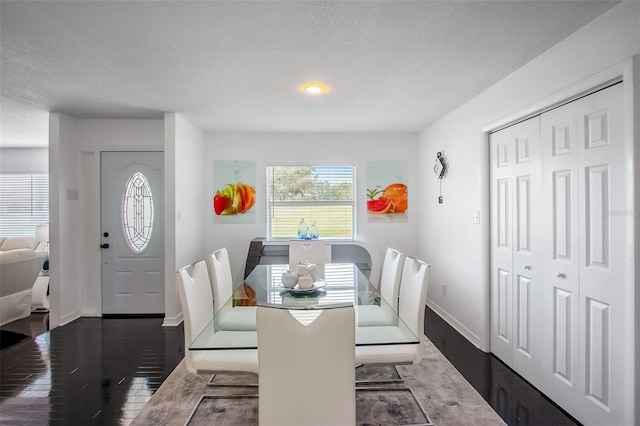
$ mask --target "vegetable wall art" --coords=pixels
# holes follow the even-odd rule
[[[402,223],[408,221],[408,188],[407,184],[408,178],[408,166],[406,161],[368,161],[366,170],[367,176],[366,180],[367,196],[367,212],[368,222],[379,222]]]
[[[213,175],[214,193],[212,204],[214,215],[214,222],[219,223],[248,224],[255,223],[255,211],[254,207],[256,195],[256,161],[236,161],[220,160],[214,162],[214,171]]]

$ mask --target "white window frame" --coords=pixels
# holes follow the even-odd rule
[[[287,202],[277,202],[277,204],[302,205],[312,206],[316,205],[352,205],[351,217],[352,226],[351,237],[344,237],[322,236],[322,226],[320,223],[320,235],[319,239],[329,240],[352,241],[357,240],[357,169],[355,164],[351,163],[335,163],[327,162],[317,163],[295,162],[288,162],[286,163],[267,163],[265,169],[265,187],[266,233],[268,241],[287,241],[298,238],[295,234],[290,237],[272,237],[272,219],[271,196],[271,189],[269,185],[270,180],[268,175],[270,167],[347,167],[352,169],[352,188],[353,192],[351,201],[309,201]]]

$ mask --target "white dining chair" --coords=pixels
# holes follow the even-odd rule
[[[211,350],[193,351],[189,349],[194,340],[204,329],[208,324],[213,328],[212,320],[214,316],[211,291],[206,263],[202,260],[187,266],[177,271],[177,283],[178,293],[182,309],[184,322],[185,350],[185,362],[187,370],[191,373],[225,371],[258,372],[257,350],[253,349],[229,350]],[[217,337],[230,341],[237,336],[245,336],[222,331],[217,333],[213,333],[212,341]],[[241,331],[235,333],[251,333]]]
[[[382,298],[386,303],[367,305],[359,305],[356,310],[356,322],[360,326],[392,325],[398,311],[398,302],[400,283],[405,256],[397,250],[389,247],[386,251],[381,273],[378,289]]]
[[[323,307],[318,310],[292,310],[273,307],[257,306],[259,371],[259,422],[260,426],[315,425],[354,425],[356,421],[354,350],[355,344],[355,330],[354,307],[350,304]]]
[[[429,283],[429,265],[417,259],[407,256],[404,261],[400,286],[398,312],[400,318],[420,341],[420,344],[372,346],[356,346],[356,364],[363,364],[380,363],[397,364],[411,363],[416,364],[422,360],[423,356],[425,338],[424,331],[424,318],[427,292]],[[382,326],[362,327],[358,329],[365,332],[393,334],[395,325],[386,325]]]
[[[293,270],[298,263],[307,261],[314,264],[323,265],[331,261],[331,256],[330,254],[331,246],[326,244],[324,240],[291,240],[289,243],[289,261],[290,269]]]
[[[255,306],[239,306],[229,307],[221,312],[222,307],[232,298],[234,289],[231,269],[228,252],[226,248],[222,248],[213,252],[207,257],[209,274],[213,299],[214,312],[218,316],[218,323],[220,327],[226,330],[256,330],[256,313]]]

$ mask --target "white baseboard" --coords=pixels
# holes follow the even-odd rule
[[[63,326],[81,317],[81,311],[78,310],[65,315],[60,317],[60,320],[58,326]]]
[[[179,314],[173,317],[169,317],[165,316],[162,326],[178,326],[183,320],[183,315],[181,311]]]
[[[489,352],[488,347],[485,349],[481,338],[466,327],[455,318],[449,314],[446,310],[441,307],[436,303],[430,299],[427,299],[427,306],[431,308],[435,312],[445,321],[450,325],[476,347],[484,352]]]

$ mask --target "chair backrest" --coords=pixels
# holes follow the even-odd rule
[[[307,314],[312,310],[293,311],[274,307],[257,306],[259,378],[259,422],[260,426],[279,425],[352,425],[356,424],[355,403],[355,318],[353,306],[329,307],[322,309],[311,323],[304,325],[294,317],[295,312]]]
[[[192,372],[192,353],[188,348],[193,341],[213,318],[213,306],[211,302],[211,291],[206,263],[202,260],[185,267],[177,271],[177,282],[178,292],[183,314],[185,342],[185,359],[187,364],[187,368]]]
[[[386,251],[381,273],[379,290],[381,295],[391,306],[397,313],[398,310],[398,301],[400,284],[404,262],[404,255],[397,250],[389,247]]]
[[[428,265],[420,260],[407,256],[404,263],[399,293],[399,316],[419,339],[424,340],[424,320],[426,299],[429,282]]]
[[[300,262],[308,261],[315,264],[325,264],[330,262],[330,253],[329,255],[330,246],[326,245],[324,240],[292,240],[289,244],[289,264],[291,269],[294,269],[296,265]]]
[[[226,248],[222,248],[212,253],[208,256],[210,281],[214,307],[214,312],[217,313],[232,296],[233,290],[233,282],[232,275],[228,253]]]

